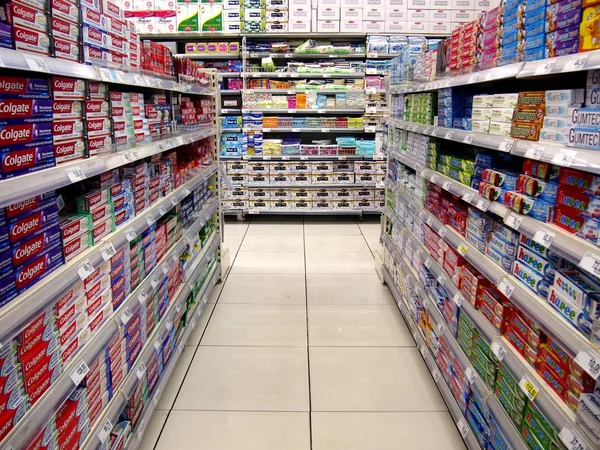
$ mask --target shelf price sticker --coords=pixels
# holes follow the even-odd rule
[[[481,199],[477,201],[476,206],[479,209],[485,212],[488,210],[490,203],[490,201],[485,199]]]
[[[454,303],[459,307],[461,307],[464,299],[462,295],[458,292],[454,294],[453,299]]]
[[[533,382],[530,379],[526,374],[520,379],[519,385],[528,398],[532,401],[537,397],[539,391],[539,387]]]
[[[460,433],[463,438],[464,439],[469,432],[469,427],[464,418],[461,417],[458,421],[457,424],[457,429],[458,427]]]
[[[575,159],[578,151],[570,150],[561,150],[553,157],[551,163],[567,167],[570,167]]]
[[[579,267],[596,276],[596,277],[600,277],[600,255],[597,254],[590,251],[587,251],[579,263]]]
[[[433,227],[434,222],[432,217],[430,215],[428,218],[427,216],[426,223],[429,227]]]
[[[444,138],[448,140],[451,140],[454,134],[454,132],[452,131],[448,131],[447,133],[446,131]]]
[[[111,259],[116,253],[116,251],[112,243],[113,242],[109,242],[102,247],[101,247],[99,251],[102,257],[105,262]]]
[[[377,69],[373,68],[366,68],[366,74],[369,75],[376,75],[377,73]]]
[[[473,199],[475,195],[473,192],[469,192],[467,190],[463,195],[461,199],[470,204]]]
[[[169,265],[167,263],[163,263],[165,264],[162,264],[161,268],[165,276],[166,275],[169,273],[170,269]]]
[[[170,200],[173,207],[176,207],[178,204],[178,200],[174,197],[173,196]]]
[[[125,231],[125,236],[128,242],[130,242],[136,238],[137,236],[137,234],[133,228],[130,228]]]
[[[499,151],[506,152],[510,152],[513,148],[516,142],[516,140],[512,139],[504,139],[503,141],[499,143],[498,148]]]
[[[534,71],[533,75],[543,75],[551,73],[556,63],[556,59],[551,59],[544,62],[545,63],[538,64]]]
[[[439,236],[443,239],[446,236],[447,230],[443,227],[438,230],[438,232]]]
[[[569,427],[565,426],[560,432],[558,436],[566,446],[568,450],[588,450],[588,447],[584,440],[574,431]]]
[[[102,445],[103,444],[104,444],[108,438],[113,428],[113,426],[110,420],[106,419],[97,435],[98,438]]]
[[[555,233],[544,228],[539,228],[536,232],[533,238],[534,241],[548,248],[551,246],[556,235]]]
[[[584,54],[579,54],[571,58],[566,62],[561,71],[562,72],[580,71],[584,69],[589,57],[589,53],[582,53]]]
[[[377,112],[377,108],[375,107],[365,107],[365,113],[368,114],[376,114]],[[416,131],[417,127],[418,126],[414,126],[413,129],[413,131]]]
[[[496,340],[491,343],[490,347],[493,354],[497,357],[499,361],[503,360],[507,353],[507,351],[503,344],[502,344]]]
[[[94,271],[95,270],[92,264],[89,259],[87,259],[77,268],[77,272],[79,276],[82,281],[89,277]]]
[[[161,205],[158,209],[158,211],[160,216],[164,216],[167,212],[166,209],[162,206]]]
[[[478,80],[478,74],[474,74],[469,77],[467,81],[467,84],[472,84],[477,82]]]
[[[427,258],[424,263],[425,267],[428,269],[430,269],[432,264],[432,262],[431,258]]]
[[[427,353],[425,345],[422,345],[420,348],[420,353],[421,353],[423,358],[426,358]]]
[[[24,54],[24,58],[27,64],[31,70],[44,72],[49,73],[50,73],[50,71],[45,62],[42,58],[34,57],[29,55],[25,56]]]
[[[148,296],[148,293],[144,290],[143,290],[139,293],[138,298],[138,302],[141,304],[145,304],[147,300]]]
[[[154,217],[150,214],[148,214],[145,219],[146,219],[146,223],[150,226],[154,225],[154,224],[156,221]]]
[[[431,373],[433,378],[436,383],[438,383],[440,379],[440,375],[441,377],[439,370],[436,368],[434,368]]]
[[[468,247],[464,244],[460,244],[457,248],[458,253],[462,256],[464,256],[468,251]]]
[[[443,287],[445,284],[447,280],[447,278],[445,276],[441,275],[440,274],[437,278],[438,283]]]
[[[330,132],[330,128],[323,128],[322,127],[321,132],[326,133]]]
[[[136,371],[136,375],[139,380],[142,380],[145,374],[146,374],[146,370],[147,370],[145,365],[142,361],[142,363],[140,363]]]
[[[85,376],[86,376],[90,369],[89,368],[84,360],[80,360],[74,371],[70,374],[70,378],[71,378],[75,386],[78,386],[83,380]]]
[[[445,333],[446,329],[446,328],[443,322],[439,322],[437,326],[437,333],[438,337],[440,337]]]
[[[576,356],[575,360],[586,372],[596,380],[600,377],[600,355],[587,348],[583,348]]]
[[[154,276],[153,276],[150,283],[153,289],[155,290],[159,283],[158,277],[156,275]]]
[[[449,191],[450,189],[451,183],[449,181],[445,181],[444,183],[443,181],[442,187],[444,190]]]
[[[125,308],[124,312],[121,315],[121,320],[124,326],[125,325],[126,325],[133,316],[133,314],[130,308]]]
[[[317,113],[320,114],[324,114],[326,112],[325,109],[317,109]]]
[[[165,326],[168,332],[170,332],[173,326],[173,323],[171,319],[168,319],[165,324]]]
[[[287,112],[290,113],[295,113],[298,111],[295,109],[288,109]]]
[[[470,144],[472,143],[475,137],[475,135],[473,134],[468,134],[464,137],[463,142],[463,143]]]
[[[159,336],[154,340],[153,345],[157,352],[158,351],[159,351],[161,347],[161,342],[162,340],[160,336]]]
[[[511,210],[504,219],[504,223],[508,226],[516,230],[519,228],[523,220],[523,217],[514,213]]]
[[[526,150],[525,154],[525,158],[533,159],[536,160],[540,160],[542,157],[546,148],[547,147],[536,145],[532,145]]]
[[[372,133],[376,132],[376,127],[374,126],[365,126],[364,130],[368,133]]]
[[[471,385],[474,384],[476,377],[475,372],[469,367],[467,367],[465,371],[465,374],[468,380]]]
[[[71,183],[75,183],[86,179],[87,178],[85,174],[82,169],[78,166],[76,166],[71,168],[65,169],[65,171],[69,179],[70,179]]]
[[[498,283],[497,287],[500,292],[506,297],[510,299],[515,289],[515,286],[505,277]]]

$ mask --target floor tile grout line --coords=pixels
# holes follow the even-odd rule
[[[213,314],[214,314],[216,307],[221,296],[227,280],[231,272],[231,268],[232,268],[240,248],[247,234],[249,227],[249,223],[241,241],[240,246],[233,259],[230,267],[222,281],[223,285],[208,317],[206,325],[203,330],[195,350],[191,358],[187,369],[175,396],[172,404],[168,411],[167,415],[154,444],[153,450],[156,450],[158,443],[166,425],[181,390],[198,350],[200,347],[200,343],[208,327]],[[223,221],[225,216],[220,216]],[[221,239],[221,246],[223,241]]]
[[[309,418],[308,416],[309,426],[309,440],[310,450],[313,450],[312,421],[312,401],[310,369],[310,347],[309,324],[308,297],[307,269],[306,250],[306,240],[305,227],[306,219],[303,217],[302,226],[303,246],[304,268],[304,280],[305,300],[306,322],[306,329],[307,337],[306,341],[307,361],[308,392]]]

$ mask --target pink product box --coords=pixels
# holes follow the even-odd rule
[[[57,38],[53,38],[54,48],[54,54],[55,58],[79,62],[81,54],[81,48],[79,44],[70,41]]]
[[[62,19],[58,17],[52,17],[50,27],[54,38],[56,38],[76,43],[79,43],[81,35],[81,30],[79,25],[73,23]]]
[[[81,101],[63,100],[53,100],[52,105],[53,119],[56,120],[81,119],[83,116],[83,106]]]
[[[61,230],[63,242],[66,244],[67,242],[91,231],[92,225],[89,215],[81,214],[79,215],[74,215],[62,217],[59,222]]]
[[[85,158],[85,142],[81,139],[76,139],[76,140],[61,142],[54,144],[54,153],[56,164],[61,164],[66,162],[75,160]]]
[[[69,120],[53,121],[52,126],[53,139],[55,143],[61,141],[77,139],[82,139],[84,135],[84,127],[82,121],[79,119],[67,119]]]

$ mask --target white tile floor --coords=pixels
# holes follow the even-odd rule
[[[217,285],[202,316],[183,353],[146,432],[141,448],[145,450],[319,450],[464,449],[463,443],[404,322],[387,288],[379,280],[374,269],[372,252],[378,248],[379,224],[371,221],[357,222],[353,219],[299,218],[268,218],[259,215],[249,223],[226,222],[224,243],[230,248],[232,267],[223,284]]]

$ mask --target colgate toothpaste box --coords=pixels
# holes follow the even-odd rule
[[[65,0],[49,0],[50,2],[49,8],[51,13],[52,13],[52,17],[57,17],[73,23],[78,25],[80,21],[80,13],[78,5],[69,2]]]
[[[118,121],[123,121],[126,117],[125,110],[125,106],[119,105],[115,106],[113,105],[111,109],[111,116],[113,119],[121,119]]]
[[[18,386],[18,385],[23,384],[23,379],[20,365],[17,365],[14,370],[9,373],[5,375],[0,377],[0,393],[4,394],[4,395],[8,394]]]
[[[64,313],[70,307],[71,303],[79,300],[85,298],[85,291],[84,287],[83,282],[77,282],[74,286],[70,287],[68,291],[64,293],[55,305],[55,313],[59,316]]]
[[[109,35],[106,32],[90,26],[84,25],[82,28],[82,43],[85,44],[103,49],[109,49],[110,41]]]
[[[71,320],[78,316],[81,312],[85,312],[87,305],[87,301],[85,298],[81,297],[72,302],[62,310],[61,314],[57,316],[56,321],[56,326],[59,330],[64,329],[65,326],[69,324]]]
[[[90,289],[93,284],[101,277],[105,276],[106,274],[110,272],[110,262],[103,262],[95,269],[93,273],[88,276],[83,282],[84,288],[86,292]]]
[[[86,84],[84,80],[62,77],[53,77],[51,82],[53,99],[56,100],[85,100],[86,96]]]
[[[86,118],[96,118],[109,117],[110,107],[108,101],[100,100],[89,100],[85,102],[85,114]]]
[[[61,407],[55,416],[55,420],[59,443],[64,443],[60,448],[69,448],[64,445],[70,440],[74,430],[77,432],[83,428],[88,420],[88,402],[85,388],[79,388]]]
[[[89,96],[90,99],[100,100],[101,99],[107,99],[108,95],[108,91],[106,83],[96,82],[92,82],[88,82]]]
[[[48,33],[48,28],[49,16],[43,11],[34,8],[18,1],[9,1],[5,9],[7,17],[6,18],[8,23],[14,26],[31,30],[40,31],[44,33]]]
[[[117,227],[126,222],[129,218],[128,214],[126,209],[121,209],[120,211],[116,212],[114,216],[115,226]]]
[[[91,9],[95,11],[100,12],[102,11],[102,4],[100,0],[81,0],[80,3],[81,7],[91,8]]]
[[[89,340],[93,332],[88,328],[86,328],[73,338],[66,344],[62,348],[62,358],[65,365],[69,363],[71,360],[77,353]]]
[[[23,218],[35,211],[42,206],[56,202],[56,195],[55,191],[49,191],[49,192],[17,202],[8,206],[2,211],[5,212],[5,218],[8,219]]]
[[[56,349],[52,354],[39,353],[21,365],[25,384],[25,389],[28,391],[43,377],[48,374],[53,373],[55,368],[62,365],[62,355],[60,349]]]
[[[4,439],[8,434],[14,427],[23,417],[30,408],[28,401],[24,398],[19,405],[15,409],[8,411],[0,416],[0,440]]]
[[[81,20],[82,26],[86,26],[93,27],[99,30],[103,31],[107,31],[107,22],[106,24],[107,17],[100,12],[93,9],[82,4],[81,7]]]
[[[52,101],[48,99],[20,99],[0,98],[0,124],[4,125],[17,122],[22,123],[41,121],[40,119],[51,118],[53,114]],[[6,122],[8,120],[13,122]]]
[[[105,273],[88,286],[86,290],[86,296],[88,304],[94,299],[101,293],[110,286],[111,281],[110,276],[110,272],[105,272]],[[92,313],[88,312],[89,315],[93,315],[94,311]]]
[[[125,20],[107,16],[106,18],[107,30],[110,34],[119,36],[123,36],[127,38],[129,34]]]
[[[117,52],[121,54],[128,54],[129,50],[128,40],[115,34],[109,34],[109,42],[108,49],[112,52]]]
[[[125,287],[118,291],[112,294],[112,306],[115,311],[120,306],[127,296],[130,291],[129,280],[124,274],[122,277],[124,279]]]
[[[67,140],[82,139],[84,135],[84,127],[83,122],[79,119],[68,119],[70,120],[53,121],[52,124],[53,137],[54,143]]]
[[[79,44],[66,40],[58,38],[53,38],[53,56],[58,59],[71,60],[69,61],[81,62],[82,52],[81,47]]]
[[[22,218],[20,217],[9,225],[9,238],[13,246],[20,244],[46,231],[55,225],[58,220],[58,207],[55,205],[51,205],[46,208]]]
[[[65,262],[68,262],[81,253],[92,246],[93,241],[91,232],[87,232],[75,238],[64,244],[64,254]]]
[[[81,313],[75,317],[66,325],[59,331],[60,335],[60,341],[61,347],[65,345],[73,338],[88,326],[88,318],[85,313]]]
[[[91,216],[92,226],[94,227],[101,222],[105,221],[109,217],[113,215],[112,203],[108,202],[107,203],[103,203],[94,208],[89,214]]]
[[[89,407],[89,412],[90,422],[93,423],[99,418],[101,413],[106,407],[110,398],[110,393],[106,390],[105,390],[100,400],[95,403]]]
[[[65,244],[71,240],[76,238],[90,231],[91,231],[92,226],[90,218],[87,214],[76,214],[65,216],[60,218],[59,225],[61,229],[62,237],[63,241]]]
[[[62,258],[52,265],[46,265],[47,258],[41,257],[36,259],[23,268],[23,270],[15,274],[15,281],[17,293],[20,294],[30,287],[50,274],[63,264]]]
[[[118,65],[125,66],[129,66],[129,59],[128,55],[114,50],[110,50],[110,62],[111,62]],[[113,42],[112,38],[110,42]],[[124,45],[128,45],[126,42]],[[111,47],[115,47],[113,46],[111,45]]]
[[[29,401],[31,405],[35,404],[56,380],[60,376],[62,369],[62,363],[50,371],[45,372],[41,371],[37,373],[32,376],[32,380],[36,379],[37,381],[26,388],[27,393],[29,397]]]
[[[93,334],[106,320],[110,318],[113,313],[113,307],[112,302],[107,303],[97,314],[89,319],[89,329]]]
[[[114,222],[114,218],[111,216],[106,219],[105,221],[101,222],[94,226],[92,233],[93,237],[94,245],[100,241],[101,239],[115,230]]]
[[[12,261],[13,267],[19,267],[26,263],[30,259],[48,251],[57,244],[61,246],[60,237],[61,235],[59,226],[58,225],[21,244],[12,247]]]
[[[84,63],[93,65],[98,63],[103,64],[110,62],[110,51],[85,44],[83,46],[83,59],[82,57]]]
[[[109,152],[113,151],[112,143],[112,137],[109,135],[102,136],[88,137],[87,141],[86,152],[88,157],[96,156],[100,154]]]
[[[43,55],[48,56],[50,55],[50,36],[44,32],[13,26],[13,35],[15,50],[20,50]]]
[[[9,77],[3,76],[0,82],[0,97],[5,98],[50,98],[50,87],[49,80],[31,78],[17,77]]]
[[[58,17],[52,17],[50,23],[50,27],[52,34],[55,39],[59,39],[64,40],[75,43],[79,43],[80,41],[81,31],[80,26],[69,21],[64,20]]]
[[[43,145],[30,147],[23,150],[11,150],[0,153],[0,159],[2,166],[1,178],[8,179],[20,175],[31,173],[51,167],[55,166],[54,151],[50,140],[42,143]]]
[[[115,3],[109,0],[103,0],[103,5],[102,10],[104,14],[108,17],[123,20],[124,18],[123,12],[119,6]]]
[[[104,136],[112,134],[112,124],[110,118],[106,117],[107,118],[95,118],[87,119],[85,123],[86,125],[86,136],[91,137]]]
[[[19,384],[10,393],[4,394],[0,394],[0,415],[1,415],[8,411],[13,410],[19,406],[23,399],[27,395],[24,389],[23,384]]]
[[[83,115],[83,102],[79,101],[65,100],[53,100],[52,111],[54,120],[82,119]]]
[[[112,302],[112,290],[108,287],[104,287],[103,291],[97,294],[87,302],[86,312],[89,317],[93,317],[108,304]]]
[[[25,359],[35,346],[42,342],[50,342],[54,337],[56,331],[54,309],[50,308],[39,315],[22,331],[19,334],[16,339],[17,344],[17,352],[20,360]]]
[[[26,148],[35,147],[47,143],[52,136],[52,122],[42,122],[40,123],[30,123],[12,124],[0,126],[0,151],[4,152]]]
[[[3,377],[7,375],[17,368],[19,362],[18,362],[16,346],[15,342],[11,340],[11,343],[2,349],[0,356],[0,377]],[[1,390],[0,394],[4,394]]]
[[[88,193],[83,196],[76,198],[77,210],[81,212],[90,212],[94,209],[108,202],[109,198],[109,190],[106,188]]]
[[[85,146],[85,142],[81,139],[75,139],[77,140],[59,142],[54,144],[54,149],[55,161],[57,165],[67,162],[85,158],[86,154]]]

